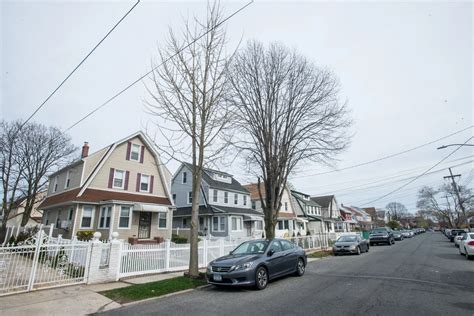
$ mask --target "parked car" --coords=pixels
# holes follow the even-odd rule
[[[466,231],[463,229],[452,229],[450,233],[449,240],[450,238],[450,242],[454,242],[454,238],[459,234],[463,233]]]
[[[466,234],[468,233],[465,232],[461,232],[463,233],[458,233],[454,238],[454,243],[455,247],[459,247],[460,243],[463,239]]]
[[[222,285],[231,286],[254,286],[260,290],[266,288],[269,280],[282,276],[293,273],[301,277],[304,273],[307,262],[307,258],[304,250],[296,245],[284,239],[274,239],[270,241],[261,239],[262,240],[253,240],[242,243],[227,255],[216,259],[209,263],[206,274],[208,283],[220,286]]]
[[[395,240],[391,229],[386,227],[382,227],[380,228],[376,228],[371,231],[369,235],[369,240],[370,246],[374,246],[373,245],[382,243],[386,244],[391,245],[395,243]]]
[[[339,237],[336,241],[333,247],[333,252],[335,256],[342,254],[350,254],[350,253],[359,255],[363,252],[369,252],[369,246],[368,241],[355,234],[353,235],[347,235]]]
[[[400,241],[404,239],[404,237],[401,231],[393,231],[393,235],[395,240],[398,241]]]
[[[408,230],[405,230],[401,231],[401,232],[404,238],[411,238],[415,235],[410,231]]]
[[[467,259],[470,259],[474,257],[474,232],[468,232],[470,233],[466,233],[460,243],[459,248],[459,252],[461,255],[465,255]]]

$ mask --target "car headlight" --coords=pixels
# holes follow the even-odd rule
[[[207,267],[207,271],[210,272],[212,272],[212,265],[210,262]]]
[[[352,245],[351,244],[350,249],[355,249],[356,247],[356,245]]]
[[[236,265],[232,267],[231,268],[229,272],[234,271],[241,270],[245,270],[249,269],[253,266],[253,262],[248,262],[243,264],[237,265]]]

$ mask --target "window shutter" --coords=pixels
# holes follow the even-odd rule
[[[130,158],[131,146],[131,142],[128,142],[127,145],[126,160],[129,160]]]
[[[108,188],[112,188],[114,175],[114,168],[110,168],[109,177]]]
[[[143,163],[144,159],[144,152],[145,146],[141,146],[140,162],[141,163]]]
[[[127,190],[128,190],[129,178],[129,176],[130,172],[128,171],[127,170],[125,176],[125,180],[124,189]]]
[[[153,193],[153,187],[154,177],[152,174],[150,177],[150,193]]]
[[[136,192],[139,192],[140,190],[140,189],[141,173],[138,173],[137,176],[136,188]]]

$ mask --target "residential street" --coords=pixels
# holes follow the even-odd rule
[[[474,264],[458,254],[458,250],[440,233],[425,233],[410,239],[406,239],[391,246],[379,246],[371,247],[370,252],[357,256],[330,257],[308,264],[306,273],[302,278],[288,277],[271,282],[266,290],[260,291],[245,289],[220,289],[209,287],[187,293],[135,304],[105,313],[109,315],[240,315],[244,314],[251,315],[310,315],[452,315],[474,315]]]

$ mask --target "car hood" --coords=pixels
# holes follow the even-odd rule
[[[337,242],[333,245],[338,246],[347,246],[358,245],[358,242]]]
[[[259,260],[261,258],[262,258],[263,254],[252,254],[250,255],[229,255],[218,258],[211,263],[211,264],[215,265],[230,266],[241,264],[248,262]]]

